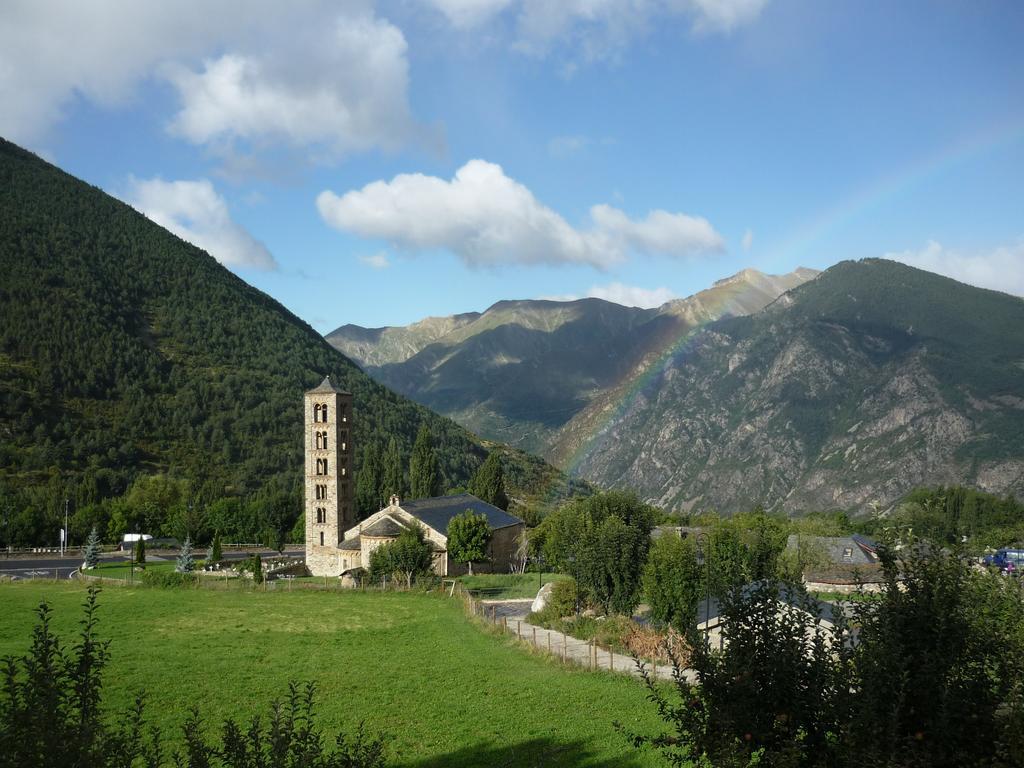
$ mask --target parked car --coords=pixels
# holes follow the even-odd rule
[[[1024,549],[1002,548],[997,551],[993,554],[985,556],[984,561],[986,565],[998,568],[1005,573],[1013,575],[1020,575],[1024,568]]]

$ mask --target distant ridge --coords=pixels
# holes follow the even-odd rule
[[[750,269],[726,279],[690,298],[673,300],[653,310],[628,307],[595,298],[566,301],[542,300],[503,300],[483,311],[442,318],[429,318],[409,326],[378,329],[343,326],[325,337],[331,344],[364,367],[367,372],[390,387],[449,416],[482,436],[544,454],[554,450],[561,430],[605,394],[644,372],[645,361],[656,359],[672,340],[700,325],[727,316],[741,315],[760,310],[783,292],[815,276],[816,271],[802,269],[788,275],[772,276]]]

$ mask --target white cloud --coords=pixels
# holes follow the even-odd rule
[[[514,0],[426,0],[427,3],[443,13],[454,26],[462,28],[475,26],[490,19],[513,4]]]
[[[405,39],[398,28],[375,16],[370,0],[352,0],[339,4],[318,0],[295,4],[263,0],[221,0],[214,10],[201,0],[160,3],[113,0],[98,2],[16,0],[5,5],[0,30],[0,134],[26,144],[40,144],[73,100],[81,98],[109,109],[128,102],[144,78],[167,77],[180,95],[181,108],[171,122],[174,132],[195,143],[249,141],[261,145],[274,141],[338,153],[376,147],[390,148],[407,140],[415,129],[407,102],[408,70]]]
[[[406,39],[398,28],[368,12],[345,12],[321,30],[309,29],[288,45],[268,53],[241,54],[229,53],[205,61],[200,72],[179,66],[167,68],[168,77],[179,92],[183,107],[170,124],[173,132],[199,145],[223,140],[278,141],[298,146],[318,145],[339,153],[377,148],[395,149],[412,136],[414,124],[407,103],[408,71]]]
[[[130,204],[156,223],[207,252],[221,263],[232,267],[248,267],[267,270],[276,269],[277,265],[273,257],[264,245],[231,219],[226,202],[215,190],[208,179],[168,181],[158,178],[146,180],[132,179],[127,200]]]
[[[565,157],[581,151],[591,144],[591,140],[588,137],[579,135],[572,135],[570,136],[559,136],[552,139],[548,142],[548,150],[550,154],[556,157]]]
[[[665,287],[650,289],[627,285],[620,282],[614,282],[609,284],[592,286],[584,296],[591,298],[597,298],[631,307],[650,308],[658,307],[676,298],[676,294],[672,290]],[[563,294],[559,295],[542,296],[541,299],[553,301],[574,301],[584,297],[577,294]]]
[[[459,169],[451,181],[420,174],[402,174],[389,181],[374,182],[340,196],[331,191],[323,191],[316,200],[321,217],[331,226],[368,238],[382,239],[404,249],[449,249],[470,265],[575,263],[604,268],[624,260],[631,251],[679,256],[721,250],[725,242],[706,219],[656,210],[642,220],[632,220],[624,212],[603,204],[591,208],[592,227],[583,231],[573,227],[556,212],[539,202],[528,188],[505,175],[500,166],[481,160],[471,160]]]
[[[754,237],[753,232],[749,229],[747,229],[744,234],[741,241],[743,249],[748,252],[752,246]]]
[[[386,269],[391,265],[387,252],[381,251],[370,255],[365,255],[359,256],[359,260],[363,263],[375,269]]]
[[[950,277],[962,282],[981,287],[1024,296],[1024,238],[1015,243],[998,247],[991,251],[976,253],[964,253],[948,249],[935,241],[929,241],[921,250],[886,253],[883,257]]]
[[[660,306],[676,297],[675,293],[666,287],[660,287],[653,289],[646,289],[617,282],[614,282],[604,286],[592,286],[588,292],[589,297],[599,298],[627,306],[646,308],[651,308]]]
[[[695,33],[726,33],[757,18],[769,0],[557,0],[421,0],[445,15],[454,26],[464,28],[484,24],[508,9],[514,9],[517,48],[532,55],[546,55],[557,43],[580,49],[584,59],[592,60],[612,56],[646,33],[656,24],[671,23],[677,20],[688,22]]]

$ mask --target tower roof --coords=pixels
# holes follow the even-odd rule
[[[351,394],[334,386],[329,376],[326,376],[321,384],[314,388],[307,391],[308,394],[321,393],[327,393],[349,395]]]

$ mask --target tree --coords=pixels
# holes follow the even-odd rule
[[[643,591],[651,610],[651,617],[658,622],[672,627],[683,635],[696,620],[697,607],[703,590],[703,580],[692,540],[671,536],[665,536],[653,542],[643,574]]]
[[[379,448],[374,442],[365,446],[361,466],[355,483],[355,496],[357,515],[360,520],[364,519],[380,510],[382,503],[381,485],[383,480],[382,475],[383,470]]]
[[[402,456],[396,440],[391,438],[384,460],[383,491],[385,496],[389,497],[395,495],[403,498],[405,491],[405,482]]]
[[[254,584],[262,584],[264,580],[264,576],[262,568],[262,561],[258,553],[252,556],[252,571]]]
[[[397,538],[376,548],[370,555],[370,574],[374,577],[385,575],[401,575],[406,581],[407,588],[411,588],[413,577],[431,572],[433,561],[433,549],[430,543],[426,540],[424,530],[418,525],[414,524],[401,532]]]
[[[635,745],[656,747],[672,766],[798,766],[805,768],[844,765],[841,739],[848,720],[849,679],[849,633],[841,617],[834,627],[819,623],[819,604],[799,589],[768,579],[746,587],[730,588],[721,601],[723,648],[714,651],[692,625],[688,631],[689,667],[696,672],[697,683],[680,673],[673,677],[678,698],[673,702],[647,677],[649,696],[669,730],[656,736],[628,734]],[[681,662],[673,647],[668,648],[676,670],[681,671]]]
[[[492,532],[486,516],[482,514],[475,514],[470,508],[452,518],[447,528],[448,551],[453,560],[459,563],[468,564],[469,575],[473,576],[473,563],[487,559],[488,553],[488,546],[492,536]]]
[[[638,597],[642,570],[647,559],[655,511],[632,494],[616,491],[597,494],[584,499],[575,499],[549,515],[537,529],[545,557],[550,566],[577,579],[581,591],[604,606],[607,610],[627,612],[635,605]]]
[[[190,573],[195,569],[195,565],[193,557],[193,549],[191,539],[186,537],[176,561],[175,570],[180,573]]]
[[[96,568],[99,562],[100,554],[100,542],[97,528],[94,525],[87,540],[84,552],[84,569],[92,569]]]
[[[440,494],[441,486],[441,477],[437,457],[432,442],[431,430],[427,424],[423,422],[418,431],[410,461],[410,476],[411,494],[413,498],[427,498],[434,497]]]
[[[509,501],[505,492],[503,468],[497,451],[492,451],[470,481],[469,488],[470,493],[487,502],[504,510],[508,509]]]
[[[861,627],[854,652],[856,696],[850,733],[853,746],[868,765],[955,765],[969,754],[974,765],[989,764],[1001,751],[1019,758],[1024,724],[1024,588],[1018,580],[973,571],[969,563],[952,552],[904,536],[899,551],[886,546],[879,549],[886,584],[878,599],[855,603],[852,621]]]
[[[218,530],[214,535],[207,559],[207,564],[216,564],[221,562],[222,558],[222,548],[220,534]]]
[[[649,547],[649,532],[628,524],[616,515],[608,515],[596,526],[585,531],[581,542],[579,558],[576,568],[576,578],[581,589],[588,598],[598,604],[609,614],[614,613],[630,615],[639,601],[641,576]]]
[[[146,561],[146,548],[145,541],[141,534],[136,544],[134,557],[137,565],[144,568]]]

